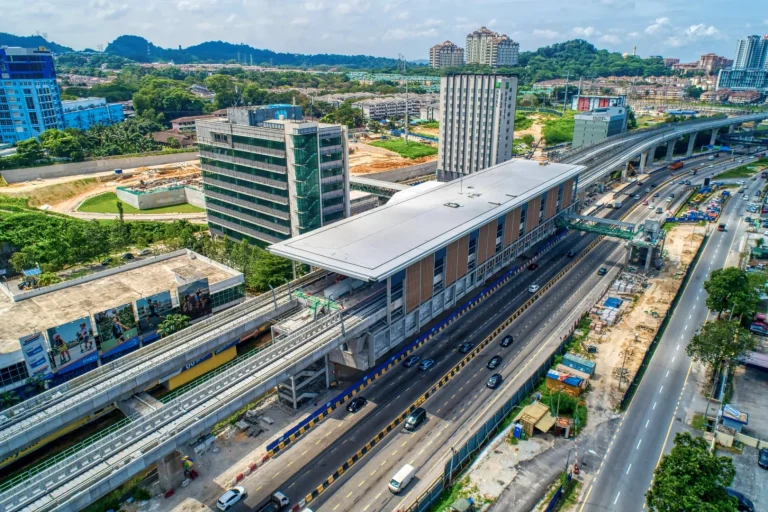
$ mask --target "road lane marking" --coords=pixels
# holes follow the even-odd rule
[[[653,408],[651,409],[655,410],[657,403],[658,402],[654,402]]]
[[[615,499],[613,504],[616,505],[620,495],[620,492],[618,492]]]
[[[660,388],[659,392],[660,394],[663,390],[663,386],[664,388],[663,384]]]
[[[672,362],[674,362],[676,358],[676,356],[674,356],[671,361]]]
[[[636,449],[636,450],[639,449],[639,448],[641,444],[642,439],[640,439],[637,444]]]
[[[649,424],[649,421],[651,420],[648,419],[645,425],[645,428],[647,428]]]
[[[625,474],[628,475],[630,471],[631,467],[632,464],[630,463]]]
[[[671,371],[667,370],[665,377],[668,377],[669,376],[669,372]]]
[[[351,490],[350,492],[346,497],[347,500],[353,493]]]

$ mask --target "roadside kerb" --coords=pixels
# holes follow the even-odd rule
[[[416,400],[383,429],[361,449],[348,460],[341,465],[336,471],[314,490],[304,498],[307,505],[313,501],[369,452],[402,422],[415,409],[421,405],[452,379],[455,375],[473,359],[490,343],[549,289],[588,254],[604,238],[600,235],[587,247],[585,251],[564,268],[537,292],[524,304],[513,313],[426,392]]]

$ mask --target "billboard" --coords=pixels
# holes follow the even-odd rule
[[[51,357],[57,373],[69,372],[98,360],[99,356],[96,345],[91,322],[89,317],[84,317],[46,330],[51,351]]]
[[[187,316],[192,320],[197,319],[212,313],[212,307],[210,295],[208,278],[205,278],[187,283],[178,287],[178,293],[180,313]]]
[[[138,320],[138,325],[142,340],[144,344],[148,343],[157,339],[157,327],[165,318],[169,314],[174,312],[174,308],[171,297],[170,291],[163,291],[148,297],[140,299],[136,301],[136,309]]]
[[[124,304],[95,314],[94,318],[97,332],[99,336],[101,350],[103,355],[119,347],[124,349],[128,347],[120,347],[120,345],[127,344],[137,344],[138,340],[138,327],[134,313],[133,308],[131,304]]]
[[[50,359],[48,348],[42,332],[36,332],[29,335],[19,338],[21,348],[28,370],[29,375],[33,377],[39,376],[43,378],[49,378],[53,373],[53,366]]]

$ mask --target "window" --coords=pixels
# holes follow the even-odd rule
[[[22,362],[13,364],[4,368],[0,368],[0,386],[7,386],[11,384],[25,380],[29,376],[26,363]]]
[[[446,250],[447,249],[443,248],[435,252],[434,259],[433,289],[433,293],[437,293],[443,290],[444,286],[443,273],[446,254]]]
[[[28,97],[25,98],[27,108],[31,110],[35,108],[34,102],[33,98],[28,96]]]
[[[479,230],[476,230],[471,233],[469,238],[468,261],[468,271],[471,271],[475,269],[476,256],[477,248],[477,242],[479,234]]]
[[[506,216],[503,215],[497,219],[497,225],[495,245],[495,252],[498,253],[500,252],[503,246],[504,231],[505,225]]]
[[[521,206],[520,224],[519,229],[519,237],[522,238],[525,234],[525,229],[526,225],[527,215],[528,204],[526,203]]]
[[[30,112],[29,115],[30,119],[30,123],[35,125],[39,124],[38,117],[36,112]]]

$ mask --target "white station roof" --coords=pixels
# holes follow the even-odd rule
[[[427,182],[397,193],[386,205],[374,209],[270,246],[268,250],[273,254],[366,281],[380,281],[535,197],[581,172],[584,166],[552,163],[541,165],[535,161],[514,159],[448,183]]]

